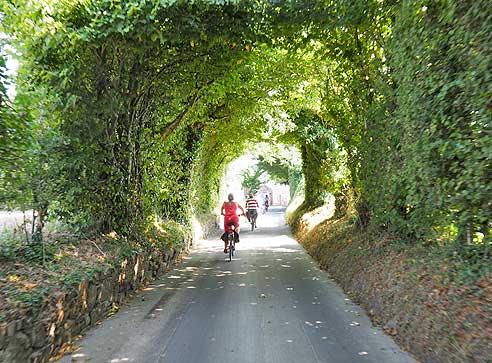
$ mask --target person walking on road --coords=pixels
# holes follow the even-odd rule
[[[265,194],[264,199],[264,212],[267,212],[270,205],[269,196],[268,194]]]

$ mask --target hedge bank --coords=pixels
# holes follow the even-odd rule
[[[371,229],[361,231],[346,219],[328,220],[309,231],[301,222],[294,233],[305,248],[319,263],[322,268],[328,271],[349,295],[364,307],[374,322],[382,326],[387,333],[393,336],[402,347],[412,353],[421,361],[427,363],[492,363],[492,279],[490,274],[474,277],[467,273],[466,265],[457,254],[448,254],[441,249],[405,242],[395,235]]]

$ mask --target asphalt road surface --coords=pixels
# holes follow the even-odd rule
[[[406,353],[401,351],[390,337],[374,326],[361,308],[350,301],[326,273],[322,271],[297,242],[291,238],[282,210],[273,208],[258,219],[259,229],[249,233],[245,223],[234,261],[229,262],[222,250],[223,246],[220,240],[202,241],[180,266],[148,287],[119,312],[92,330],[78,344],[82,349],[63,358],[58,362],[176,362],[191,363],[195,362],[240,363],[244,362],[293,363],[327,362],[332,363],[372,362],[377,363],[405,363],[416,362]]]

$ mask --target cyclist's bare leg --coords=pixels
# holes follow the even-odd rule
[[[236,238],[237,236],[237,241],[235,237],[235,243],[239,243],[240,239],[239,241],[239,234],[240,230],[239,225],[239,220],[236,225],[235,223],[234,226],[234,233]]]

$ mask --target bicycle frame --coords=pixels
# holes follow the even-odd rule
[[[232,257],[234,256],[235,247],[234,236],[234,231],[229,231],[228,234],[227,238],[228,240],[229,260],[230,261],[232,261]]]

